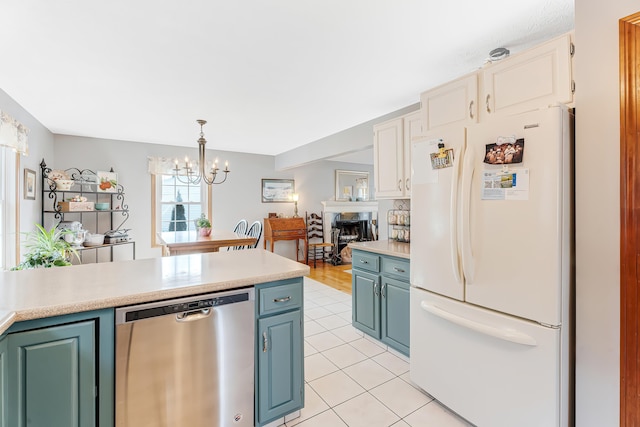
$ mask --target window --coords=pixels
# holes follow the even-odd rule
[[[207,194],[210,187],[201,183],[197,185],[190,184],[182,182],[173,175],[155,175],[156,179],[157,194],[156,219],[157,217],[156,229],[163,232],[195,230],[195,221],[203,212],[208,218],[208,199]]]
[[[0,146],[0,270],[8,269],[16,265],[17,261],[17,252],[16,248],[17,242],[17,183],[16,179],[17,161],[17,156],[12,149]]]
[[[18,220],[19,216],[18,193],[18,174],[20,161],[19,154],[26,155],[28,151],[28,129],[5,112],[0,111],[0,269],[13,267],[18,256],[17,244],[18,240]]]

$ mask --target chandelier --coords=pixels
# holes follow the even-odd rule
[[[176,178],[179,182],[197,185],[203,182],[208,185],[221,184],[225,182],[230,171],[228,167],[228,161],[225,161],[225,169],[221,171],[225,173],[222,179],[216,181],[219,172],[218,159],[211,163],[208,168],[205,158],[205,151],[206,139],[204,138],[203,127],[208,121],[200,119],[196,121],[200,126],[200,136],[198,140],[199,150],[198,156],[197,171],[194,168],[193,162],[189,161],[188,157],[185,157],[184,166],[180,168],[178,159],[175,160],[175,165],[173,169]]]

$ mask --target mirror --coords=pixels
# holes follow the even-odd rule
[[[369,198],[369,172],[361,171],[336,170],[335,187],[335,199],[338,201],[367,201]]]

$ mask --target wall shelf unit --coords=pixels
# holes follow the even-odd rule
[[[46,228],[57,226],[63,221],[77,221],[81,223],[83,228],[93,234],[105,234],[105,242],[100,245],[75,247],[82,263],[89,262],[92,257],[94,262],[109,262],[114,260],[114,247],[130,246],[131,251],[131,259],[135,259],[135,242],[129,238],[128,233],[129,229],[123,227],[129,217],[129,210],[125,200],[124,186],[116,182],[110,187],[110,191],[104,191],[99,188],[100,182],[97,171],[86,169],[71,168],[63,170],[55,170],[48,167],[43,159],[40,164],[41,170],[42,205],[41,218],[41,224]],[[68,201],[75,196],[86,198],[86,203],[78,210],[60,204]],[[94,209],[97,203],[107,204],[105,209]],[[62,179],[69,181],[65,187],[58,181]]]

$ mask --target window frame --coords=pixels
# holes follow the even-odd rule
[[[152,174],[151,177],[151,220],[152,218],[151,225],[152,247],[162,247],[160,236],[162,232],[162,215],[161,211],[164,204],[162,201],[162,176],[172,176],[169,174]],[[201,199],[200,204],[202,208],[202,212],[206,212],[207,218],[212,219],[212,197],[211,186],[201,182],[200,185]]]

